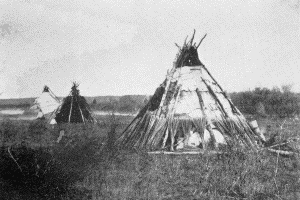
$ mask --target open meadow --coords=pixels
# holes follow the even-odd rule
[[[120,1],[78,0],[74,1],[54,0],[24,0],[20,1],[1,0],[0,9],[0,200],[300,200],[300,41],[299,22],[300,0],[254,1],[212,1],[208,0],[194,1]]]
[[[282,156],[262,150],[257,152],[251,152],[233,149],[225,154],[168,155],[158,154],[148,154],[147,152],[118,150],[112,145],[115,139],[133,118],[132,116],[111,116],[98,116],[98,124],[89,126],[77,125],[65,125],[65,134],[58,144],[59,128],[50,126],[41,121],[12,120],[4,119],[0,125],[1,136],[0,177],[0,199],[100,199],[260,199],[300,199],[300,160],[299,156]],[[269,125],[266,137],[279,132],[282,138],[299,135],[300,122],[289,119],[274,119],[262,118],[257,121],[262,128]]]

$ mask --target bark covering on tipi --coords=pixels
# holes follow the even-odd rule
[[[56,118],[57,123],[89,123],[94,122],[96,121],[92,115],[92,113],[86,100],[83,96],[80,96],[78,88],[79,85],[77,83],[73,83],[70,94],[65,98],[64,99],[62,105],[60,109],[56,114],[55,120]]]
[[[221,135],[227,146],[236,145],[240,145],[244,147],[249,147],[256,148],[261,140],[260,136],[253,132],[245,118],[241,113],[233,104],[224,91],[205,66],[199,59],[197,50],[206,35],[201,40],[198,44],[193,42],[195,31],[192,37],[188,42],[185,41],[182,47],[176,44],[179,50],[172,68],[167,74],[167,76],[163,83],[157,88],[154,94],[147,104],[123,132],[117,141],[117,145],[122,148],[144,148],[150,150],[176,150],[176,147],[187,145],[189,136],[191,139],[191,129],[198,133],[200,137],[200,142],[205,141],[205,134],[209,136],[216,144],[216,136]]]

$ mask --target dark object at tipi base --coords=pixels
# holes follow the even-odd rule
[[[176,44],[179,50],[172,68],[168,73],[166,78],[162,84],[157,88],[154,94],[148,103],[139,113],[124,131],[118,139],[116,145],[120,148],[132,149],[133,148],[144,149],[152,151],[159,150],[175,150],[177,145],[190,134],[191,129],[196,131],[204,142],[205,134],[209,133],[212,141],[216,142],[214,135],[214,130],[218,131],[225,139],[228,146],[230,147],[238,145],[242,147],[249,147],[256,150],[262,142],[262,138],[252,130],[242,113],[237,109],[221,87],[213,77],[203,63],[199,59],[197,50],[206,35],[201,40],[198,44],[193,43],[195,32],[189,42],[185,41],[182,47]]]
[[[55,119],[58,124],[63,123],[90,123],[95,122],[95,120],[92,115],[88,104],[86,100],[83,96],[80,96],[78,88],[78,84],[74,82],[69,95],[65,98],[64,99],[62,105],[60,109],[56,115]]]

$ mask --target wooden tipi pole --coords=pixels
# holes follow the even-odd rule
[[[69,115],[68,122],[70,123],[71,116],[73,104],[73,95],[71,98],[71,106]]]
[[[85,122],[83,114],[81,109],[80,106],[79,102],[77,97],[76,96],[78,106],[80,111],[83,122],[85,125]]]
[[[228,101],[233,111],[234,112],[241,116],[243,116],[242,114],[236,106],[232,103],[231,99],[227,98],[229,97],[227,96],[222,88],[214,78],[208,70],[203,64],[202,66],[208,74],[220,89],[221,90],[223,95]],[[254,133],[250,127],[248,123],[246,123],[242,122],[240,117],[238,115],[237,117],[241,124],[245,125],[248,130],[253,133]],[[251,140],[247,133],[246,134],[248,141],[251,145],[251,147],[255,147],[256,146]]]
[[[166,98],[170,83],[174,73],[175,69],[175,62],[173,63],[173,67],[170,72],[171,73],[168,73],[167,77],[167,81],[164,93],[162,98],[158,109],[156,113],[156,116],[160,116],[161,111],[164,103],[165,99]]]
[[[174,120],[173,122],[174,119],[173,118],[175,111],[177,103],[178,102],[181,90],[181,86],[178,87],[178,92],[176,97],[175,100],[174,104],[172,108],[173,109],[169,111],[170,113],[169,120],[173,121],[172,124],[171,122],[172,126],[170,129],[171,133],[171,135],[170,135],[171,137],[171,151],[174,151],[174,145],[176,132],[176,128],[174,131],[173,126],[173,124]]]
[[[240,114],[241,116],[241,113],[235,106],[225,93],[223,89],[216,80],[211,74],[205,66],[206,65],[202,65],[203,69],[205,69],[205,70],[207,73],[212,79],[220,89],[225,98],[228,100],[234,112]]]
[[[222,110],[225,115],[226,119],[228,116],[228,115],[224,107],[219,99],[210,86],[203,78],[201,78],[202,80],[205,84],[208,89],[210,94],[211,94]]]
[[[48,88],[49,92],[53,98],[54,98],[59,102],[60,102],[59,98],[54,94],[50,88],[49,89]]]
[[[204,118],[206,119],[207,123],[207,129],[210,134],[211,137],[213,141],[213,145],[216,146],[216,140],[212,130],[212,123],[210,119],[206,113],[204,104],[203,99],[200,92],[198,88],[197,87],[196,92],[198,97],[201,110]],[[207,147],[206,144],[203,143],[203,145],[204,151]],[[203,136],[203,142],[204,140],[204,134]],[[205,126],[204,129],[205,131]]]

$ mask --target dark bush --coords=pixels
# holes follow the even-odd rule
[[[236,92],[230,95],[233,102],[243,113],[248,114],[256,114],[260,116],[275,115],[281,117],[289,117],[300,113],[300,95],[292,92],[289,88],[282,86],[282,90],[275,87],[271,90],[267,88],[256,88],[252,91]]]
[[[67,197],[71,199],[86,199],[89,194],[89,190],[76,187],[76,183],[82,181],[91,167],[99,162],[101,155],[99,149],[101,146],[101,142],[96,138],[77,135],[73,137],[64,138],[64,141],[50,148],[33,148],[23,142],[22,144],[11,147],[1,147],[0,160],[0,192],[4,199],[19,193],[23,199],[27,196],[34,197],[38,199],[63,199]]]
[[[0,144],[3,143],[14,143],[15,141],[19,141],[25,138],[26,136],[27,131],[28,127],[26,123],[22,122],[24,123],[9,120],[5,120],[0,123]]]

